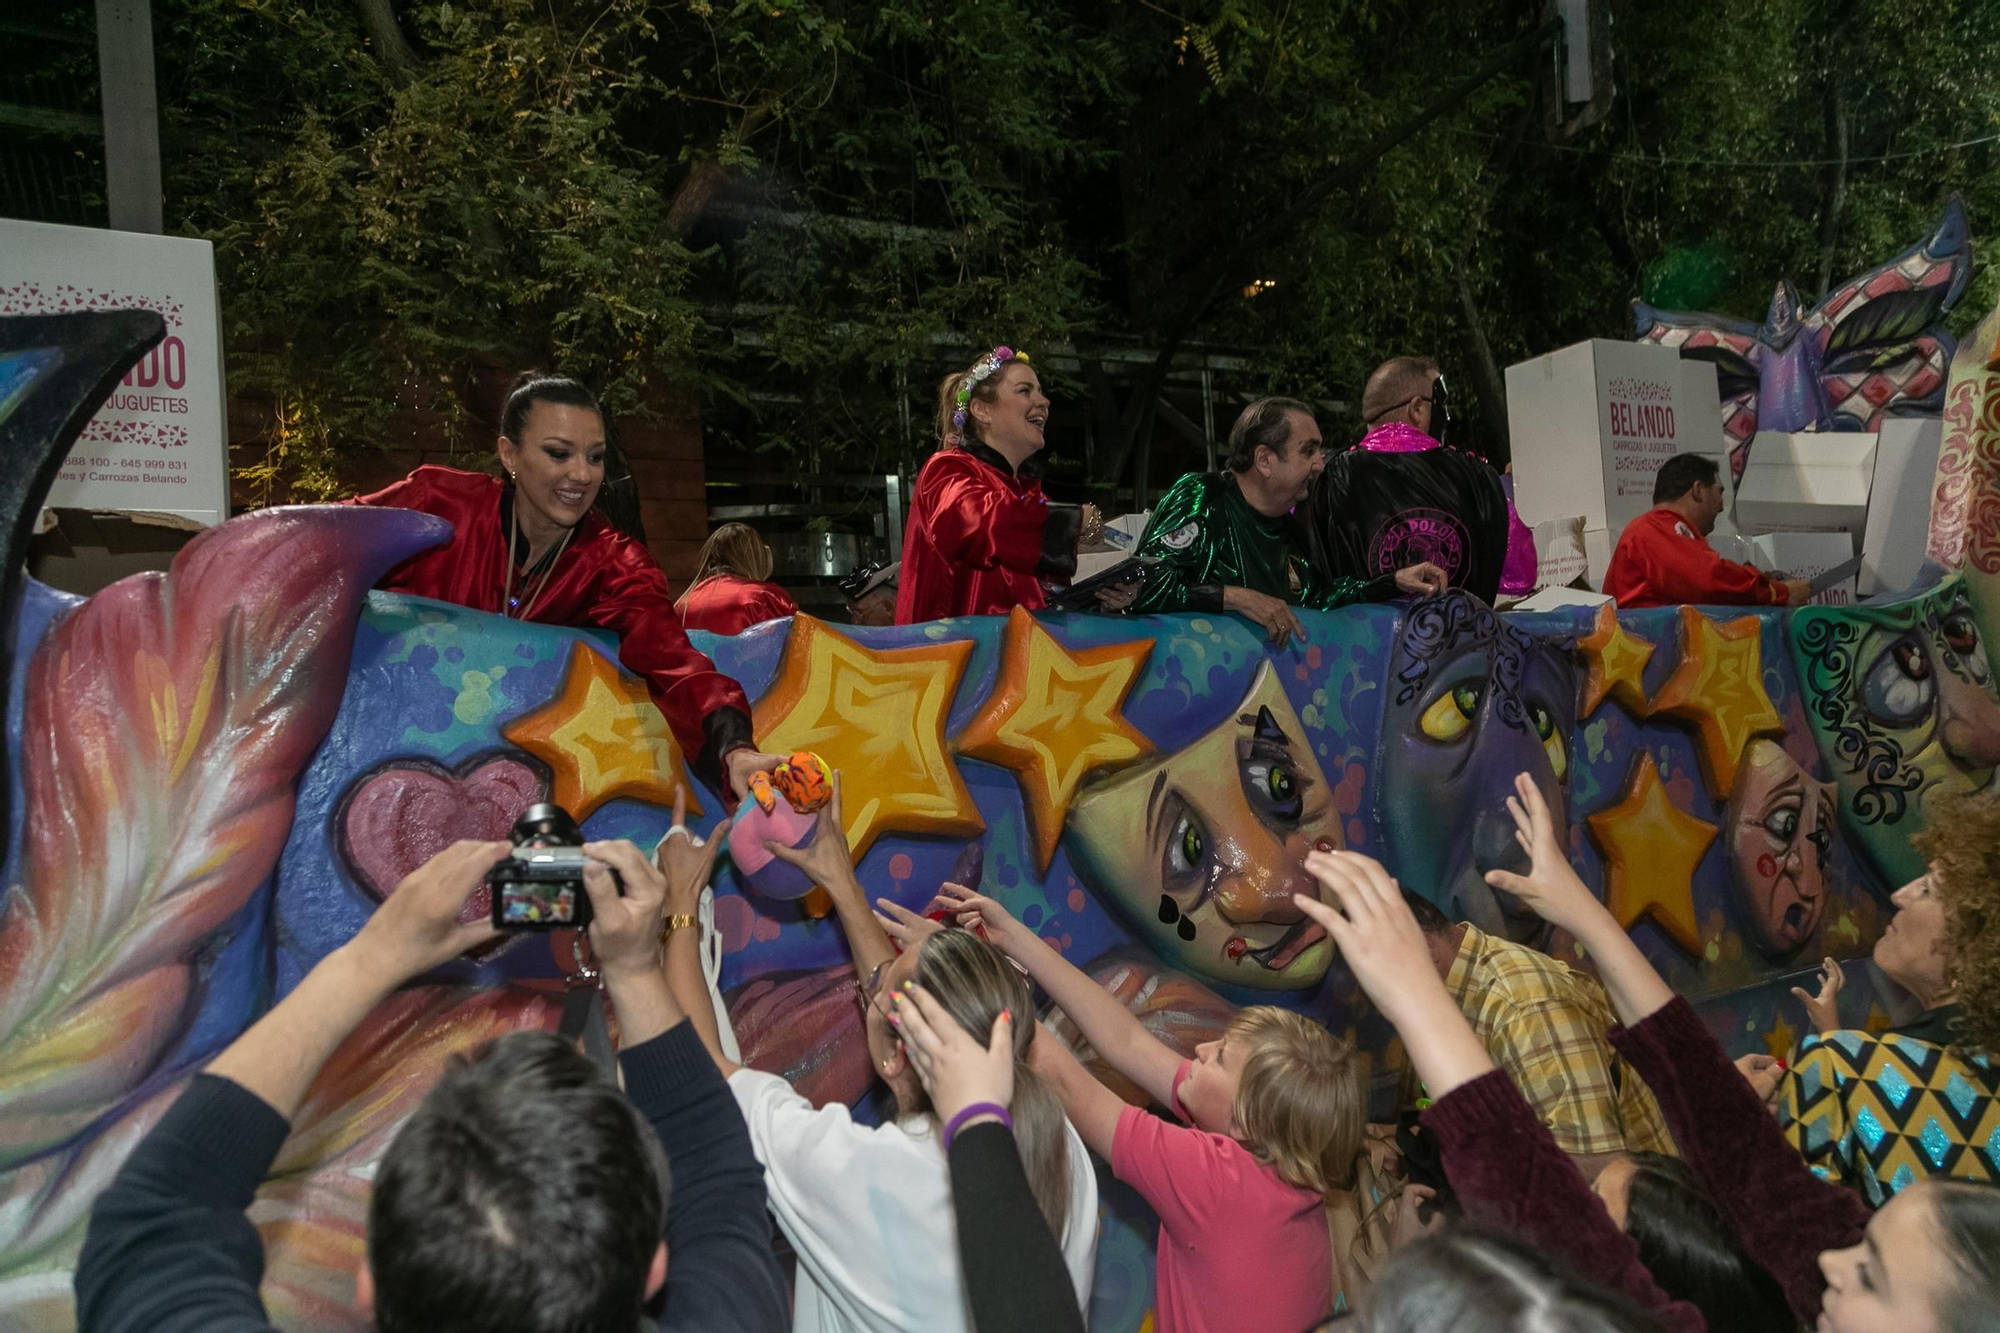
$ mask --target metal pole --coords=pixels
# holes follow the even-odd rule
[[[100,65],[109,224],[114,230],[159,234],[163,231],[158,112],[150,0],[95,0]]]
[[[1212,369],[1204,361],[1201,374],[1203,417],[1202,425],[1206,446],[1206,470],[1212,474],[1216,469],[1214,405]]]

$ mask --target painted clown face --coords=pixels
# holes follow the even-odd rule
[[[1490,933],[1525,943],[1540,938],[1545,926],[1531,910],[1488,887],[1483,876],[1492,869],[1526,870],[1505,803],[1517,774],[1527,772],[1539,786],[1559,828],[1566,825],[1570,737],[1575,728],[1578,679],[1574,656],[1509,625],[1476,598],[1456,590],[1420,604],[1408,614],[1393,655],[1377,771],[1378,810],[1388,843],[1389,863],[1404,886],[1431,899],[1455,919],[1468,921]]]
[[[1341,848],[1340,821],[1326,777],[1311,753],[1302,724],[1267,660],[1241,703],[1222,722],[1184,748],[1127,769],[1086,789],[1071,809],[1066,835],[1077,870],[1122,912],[1148,946],[1170,964],[1216,982],[1258,989],[1300,989],[1317,983],[1327,971],[1332,951],[1322,929],[1303,917],[1291,895],[1318,891],[1302,864],[1308,850]]]
[[[1834,773],[1850,829],[1892,883],[1917,878],[1926,869],[1908,839],[1927,824],[1926,805],[1934,795],[1966,793],[1991,787],[2000,763],[2000,693],[1963,580],[1953,576],[1922,597],[1892,607],[1804,608],[1794,615],[1791,638],[1812,729]]]
[[[1815,936],[1826,905],[1825,873],[1835,831],[1834,787],[1811,777],[1778,743],[1759,738],[1747,746],[1729,808],[1728,845],[1739,908],[1759,948],[1770,957],[1787,957]]]

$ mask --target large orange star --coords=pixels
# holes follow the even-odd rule
[[[582,641],[574,644],[561,686],[545,704],[502,728],[502,737],[548,764],[553,774],[551,800],[568,811],[580,823],[609,800],[625,797],[671,808],[676,785],[686,787],[691,815],[701,813],[698,795],[676,741],[641,679],[630,675]]]
[[[1600,607],[1592,633],[1578,640],[1576,646],[1588,668],[1579,720],[1591,717],[1607,696],[1615,699],[1636,717],[1643,718],[1647,712],[1647,700],[1642,675],[1656,648],[1653,643],[1626,632],[1618,620],[1615,604],[1607,603]]]
[[[1128,762],[1152,751],[1151,743],[1124,718],[1122,707],[1153,646],[1150,639],[1102,646],[1073,653],[1063,647],[1021,607],[1010,612],[995,684],[984,705],[955,740],[959,752],[1012,770],[1020,787],[1041,870],[1046,872],[1060,838],[1070,801],[1088,773],[1102,766]]]
[[[1651,753],[1642,752],[1621,802],[1587,817],[1587,823],[1603,854],[1606,868],[1606,904],[1622,928],[1628,929],[1641,918],[1650,915],[1679,946],[1696,954],[1702,945],[1692,897],[1694,872],[1718,832],[1717,827],[1677,809],[1668,797]]]
[[[1721,801],[1732,793],[1744,745],[1756,735],[1783,735],[1785,726],[1762,684],[1761,621],[1752,615],[1719,625],[1692,606],[1679,607],[1682,631],[1679,662],[1651,703],[1651,715],[1669,715],[1691,723],[1695,729],[1697,758],[1710,796]]]
[[[753,707],[754,730],[767,752],[814,751],[840,773],[849,844],[857,861],[880,832],[895,831],[967,838],[982,832],[985,826],[944,743],[945,719],[973,645],[966,639],[898,649],[871,649],[845,637],[809,615],[795,616],[775,681]]]

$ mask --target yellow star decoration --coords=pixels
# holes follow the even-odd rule
[[[545,704],[502,728],[503,738],[545,762],[554,774],[550,800],[566,809],[579,823],[612,799],[627,798],[671,808],[677,783],[687,789],[690,815],[701,813],[697,789],[687,773],[686,761],[642,679],[628,674],[583,642],[574,644],[561,686]]]
[[[1774,1027],[1762,1035],[1768,1055],[1780,1060],[1789,1059],[1793,1047],[1798,1037],[1796,1031],[1783,1016],[1779,1016]]]
[[[984,824],[944,743],[945,718],[973,646],[969,639],[896,649],[871,649],[841,635],[812,616],[795,616],[775,681],[753,707],[753,727],[768,752],[814,751],[840,773],[849,844],[857,861],[881,832],[895,831],[967,838],[984,831]]]
[[[1785,728],[1764,687],[1762,677],[1760,620],[1752,615],[1719,625],[1692,606],[1680,607],[1682,633],[1679,662],[1651,702],[1650,716],[1670,715],[1693,724],[1696,735],[1696,752],[1709,794],[1716,800],[1726,800],[1733,790],[1742,751],[1749,740],[1758,735],[1783,735]]]
[[[1152,640],[1139,640],[1070,652],[1018,606],[1010,612],[995,683],[984,705],[955,740],[956,751],[1012,770],[1020,787],[1042,872],[1046,873],[1058,843],[1069,805],[1086,775],[1098,767],[1128,762],[1152,751],[1152,744],[1125,719],[1121,708],[1149,656]]]
[[[1642,675],[1655,650],[1654,643],[1625,632],[1618,619],[1615,605],[1607,603],[1600,608],[1593,631],[1575,644],[1587,667],[1580,720],[1589,718],[1609,695],[1637,717],[1645,718],[1648,707]]]
[[[1651,753],[1642,752],[1621,802],[1587,817],[1587,823],[1605,858],[1607,906],[1622,928],[1628,929],[1641,918],[1649,914],[1678,945],[1693,955],[1700,950],[1700,933],[1692,898],[1692,881],[1697,867],[1718,832],[1717,827],[1677,809],[1669,799]]]

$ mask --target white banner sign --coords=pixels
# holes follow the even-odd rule
[[[226,398],[212,245],[205,241],[0,219],[0,316],[48,315],[97,310],[150,309],[164,317],[167,335],[118,385],[108,402],[84,428],[46,502],[49,507],[169,514],[212,526],[228,516]]]

